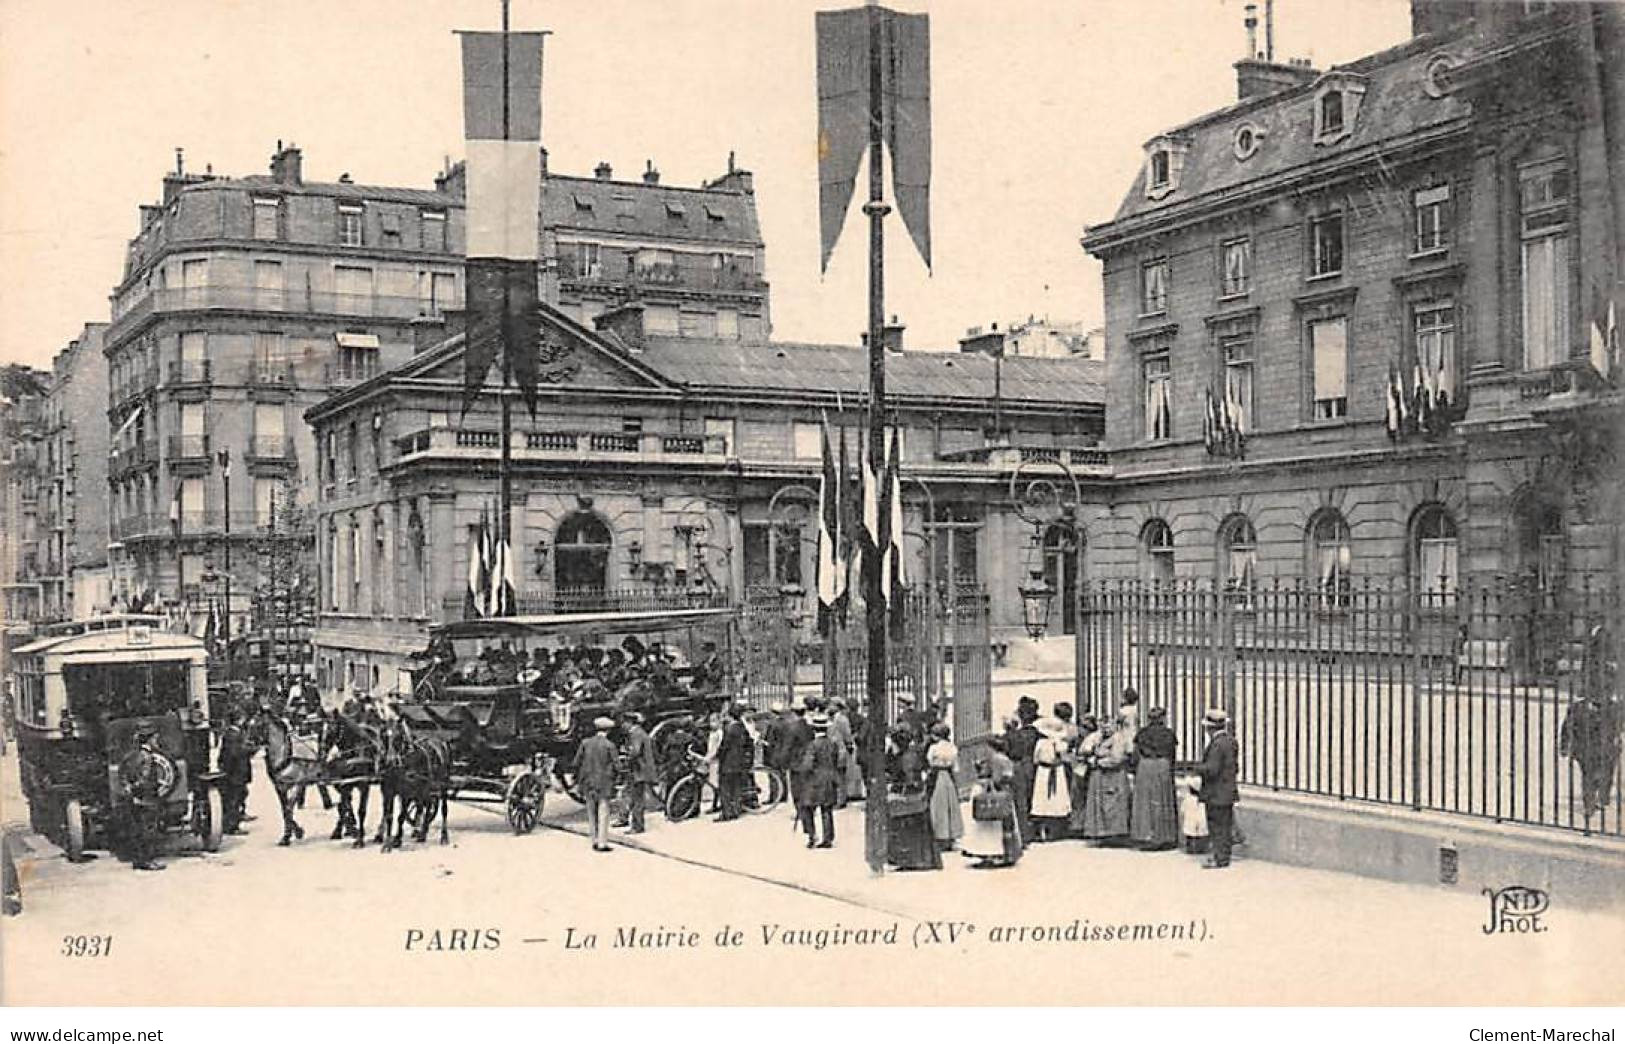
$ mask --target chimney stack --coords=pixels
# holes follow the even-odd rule
[[[608,181],[612,179],[613,172],[610,163],[601,161],[594,169],[594,174],[596,179],[602,181]]]
[[[702,189],[730,191],[753,195],[753,176],[751,172],[737,167],[735,152],[729,151],[727,172],[720,177],[702,184]]]
[[[279,184],[296,186],[302,184],[302,151],[291,141],[285,147],[279,139],[277,151],[272,157],[270,168],[272,179]]]
[[[463,199],[466,194],[466,162],[461,160],[449,165],[445,172],[435,177],[434,182],[436,191],[456,199]]]
[[[897,316],[893,315],[888,323],[882,325],[882,348],[888,352],[901,353],[904,349],[903,337],[906,326],[900,322]]]
[[[1271,94],[1312,83],[1320,76],[1319,71],[1315,69],[1305,59],[1295,59],[1285,64],[1278,64],[1263,58],[1242,59],[1233,64],[1237,74],[1238,100],[1245,100],[1257,96]]]
[[[646,161],[646,169],[642,175],[642,179],[645,184],[652,185],[659,185],[660,174],[653,164],[652,159]]]
[[[1257,41],[1257,29],[1258,21],[1256,13],[1257,9],[1256,4],[1250,3],[1245,6],[1245,13],[1244,24],[1246,29],[1247,41],[1245,59],[1254,59],[1258,58]]]

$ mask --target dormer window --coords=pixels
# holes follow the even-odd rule
[[[1164,149],[1153,153],[1151,157],[1151,177],[1150,181],[1152,189],[1160,189],[1169,187],[1170,181],[1170,158],[1168,150]]]
[[[1314,95],[1313,122],[1313,136],[1316,145],[1331,145],[1343,140],[1353,131],[1366,87],[1365,77],[1352,73],[1335,71],[1322,76]]]
[[[1327,136],[1339,133],[1343,130],[1343,92],[1331,89],[1320,97],[1320,135]]]
[[[1185,154],[1190,144],[1186,139],[1170,136],[1162,136],[1146,144],[1147,162],[1145,177],[1145,190],[1147,198],[1159,200],[1176,190],[1179,186]]]

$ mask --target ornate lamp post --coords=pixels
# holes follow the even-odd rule
[[[797,637],[805,616],[805,590],[799,583],[787,582],[779,586],[780,612],[785,629],[784,647],[786,660],[786,705],[793,705],[795,692],[797,667]]]
[[[1064,460],[1022,461],[1010,475],[1009,499],[1013,513],[1033,527],[1033,554],[1039,567],[1031,569],[1029,579],[1018,588],[1022,598],[1024,624],[1028,634],[1036,640],[1046,631],[1056,587],[1050,583],[1044,569],[1045,535],[1058,528],[1066,535],[1062,561],[1064,570],[1064,550],[1073,549],[1073,576],[1060,578],[1060,587],[1065,591],[1067,580],[1071,579],[1074,618],[1075,676],[1075,706],[1083,710],[1086,692],[1081,564],[1084,534],[1077,516],[1082,503],[1081,488],[1076,475]],[[1070,485],[1071,501],[1065,500],[1065,490],[1054,479],[1033,473],[1045,468],[1060,471]]]

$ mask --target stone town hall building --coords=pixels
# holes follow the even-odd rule
[[[1412,40],[1328,71],[1252,58],[1238,62],[1238,101],[1148,138],[1143,167],[1112,220],[1087,229],[1082,246],[1104,264],[1113,507],[1089,518],[1089,568],[1093,576],[1194,577],[1242,586],[1275,576],[1341,586],[1362,578],[1453,594],[1458,584],[1515,576],[1555,599],[1616,585],[1622,558],[1617,445],[1622,431],[1617,354],[1610,360],[1604,301],[1625,311],[1621,282],[1622,21],[1614,4],[1414,2]],[[1440,406],[1430,428],[1391,438],[1386,418],[1392,372],[1409,392],[1420,370]],[[1207,394],[1228,401],[1246,440],[1240,453],[1209,452],[1203,436]]]

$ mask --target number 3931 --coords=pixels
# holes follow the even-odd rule
[[[61,956],[72,958],[93,958],[110,956],[113,940],[113,935],[69,935],[62,938]]]

